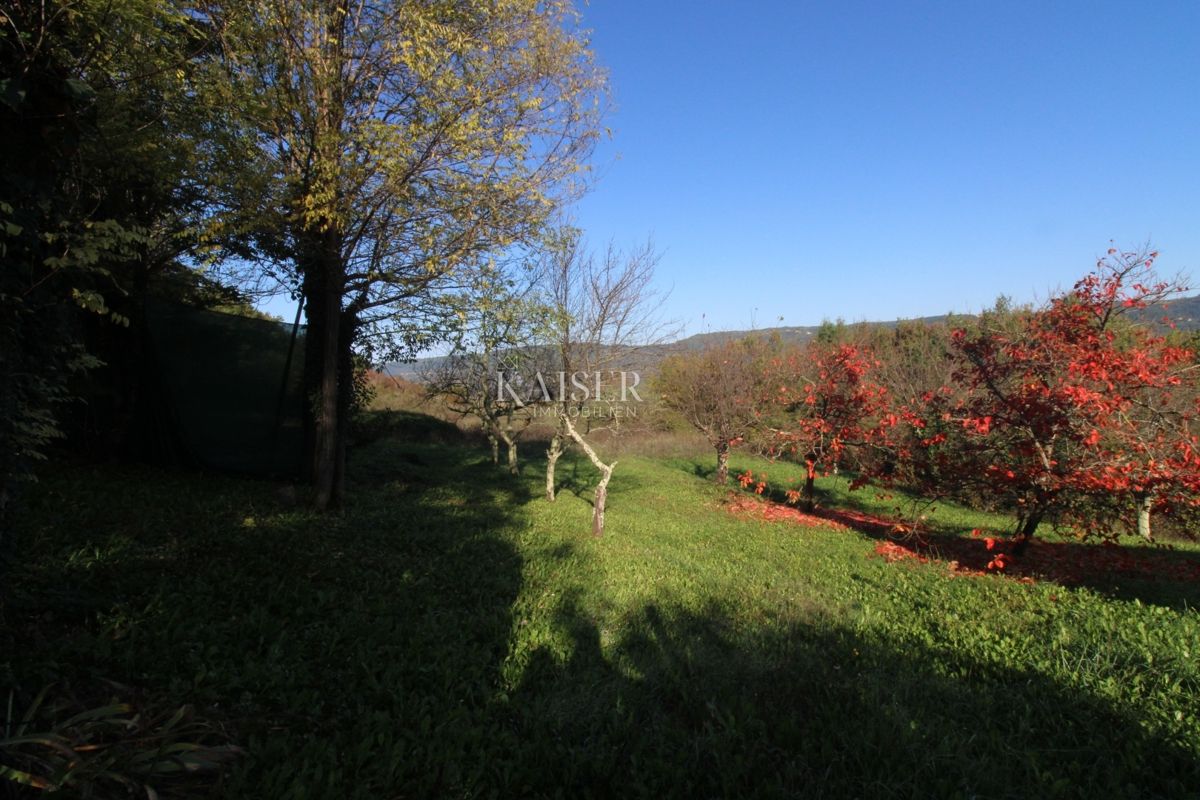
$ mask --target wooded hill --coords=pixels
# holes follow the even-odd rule
[[[696,334],[683,339],[668,347],[649,348],[643,352],[651,363],[655,363],[673,350],[700,350],[709,342],[740,339],[753,334],[769,337],[777,333],[784,342],[808,342],[815,338],[824,326],[835,328],[840,323],[827,320],[820,325],[810,326],[773,327],[749,330],[715,331]],[[1185,331],[1200,330],[1200,294],[1176,299],[1170,302],[1167,309],[1157,306],[1132,311],[1128,316],[1132,319],[1162,333],[1173,323],[1176,330]],[[438,356],[410,362],[392,362],[385,365],[383,371],[388,374],[416,379],[421,372],[436,367],[440,360]],[[893,328],[902,323],[943,324],[953,318],[966,320],[975,318],[970,314],[945,314],[904,320],[849,323],[839,322],[844,325],[864,324],[873,327]],[[1162,321],[1165,316],[1169,322]]]
[[[1176,299],[1170,302],[1167,309],[1157,306],[1132,311],[1129,315],[1130,319],[1149,326],[1160,332],[1173,322],[1176,330],[1188,331],[1200,330],[1200,294]],[[739,339],[754,334],[769,337],[776,333],[786,342],[796,341],[805,342],[815,338],[823,326],[839,324],[826,320],[820,326],[776,327],[753,330],[719,331],[696,334],[678,342],[678,346],[688,349],[699,349],[711,340]],[[946,314],[942,315],[894,321],[877,321],[844,324],[863,324],[873,327],[893,328],[902,323],[944,324],[950,318],[973,319],[975,314]],[[1163,322],[1163,316],[1169,317],[1169,322]]]

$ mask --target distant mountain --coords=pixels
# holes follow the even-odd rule
[[[673,351],[702,349],[707,343],[740,339],[752,334],[768,337],[777,332],[784,341],[806,342],[814,338],[822,326],[811,326],[766,328],[754,330],[719,331],[696,334],[670,345],[649,349],[646,354],[651,361],[656,361]],[[1166,331],[1173,322],[1176,330],[1189,331],[1200,330],[1200,294],[1168,301],[1166,309],[1158,305],[1130,312],[1130,317],[1136,322],[1144,324],[1158,332]],[[384,371],[389,374],[415,379],[421,372],[436,367],[442,357],[420,359],[414,363],[393,362],[385,365]],[[893,328],[901,322],[916,322],[928,324],[945,323],[951,314],[887,322],[868,322],[869,325]],[[974,315],[952,315],[961,318],[970,318]]]
[[[1161,332],[1168,329],[1172,322],[1176,329],[1185,331],[1200,330],[1200,294],[1168,301],[1166,310],[1160,304],[1130,312],[1131,319]],[[707,342],[742,338],[751,334],[770,336],[777,331],[784,341],[808,341],[816,336],[821,326],[767,328],[755,330],[723,331],[697,334],[677,342],[675,346],[687,349],[701,349]],[[971,319],[974,315],[944,315],[886,322],[868,322],[867,325],[893,328],[902,322],[914,322],[928,324],[945,323],[950,316]]]
[[[1145,324],[1160,331],[1169,328],[1170,323],[1174,324],[1176,330],[1191,331],[1200,329],[1200,295],[1179,298],[1166,302],[1167,308],[1158,305],[1136,310],[1130,313],[1131,318],[1138,322]],[[1164,317],[1169,318],[1167,322],[1163,322]]]
[[[718,342],[743,338],[752,334],[768,337],[777,332],[784,341],[792,341],[807,342],[816,336],[822,326],[784,327],[765,328],[756,330],[720,331],[697,334],[677,342],[674,347],[686,349],[699,349],[712,340]],[[901,322],[916,322],[928,324],[944,323],[950,315],[942,315],[915,319],[885,322],[845,323],[849,325],[864,324],[889,328],[893,328]]]
[[[417,380],[422,373],[439,367],[446,357],[441,356],[418,359],[414,362],[389,362],[384,365],[381,371],[386,374],[401,377],[410,380]]]

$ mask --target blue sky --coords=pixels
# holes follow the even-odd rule
[[[1200,271],[1200,2],[1013,2],[665,2],[661,0],[594,0],[580,8],[598,58],[610,71],[617,107],[607,122],[615,137],[601,147],[595,162],[604,175],[574,213],[595,247],[653,236],[663,255],[658,274],[665,289],[673,286],[668,313],[688,323],[688,332],[737,328],[819,324],[823,319],[880,320],[979,310],[1003,293],[1023,302],[1075,283],[1113,239],[1121,247],[1154,240],[1163,271]],[[291,320],[287,302],[269,306]]]
[[[581,8],[598,59],[609,68],[618,106],[608,121],[615,137],[597,154],[604,176],[574,214],[594,244],[636,241],[652,234],[663,255],[658,274],[673,289],[669,311],[689,323],[688,330],[736,328],[819,324],[823,318],[882,320],[980,309],[1002,293],[1027,301],[1081,278],[1112,239],[1125,247],[1153,238],[1163,271],[1200,270],[1200,3],[839,2],[721,3],[596,0]]]

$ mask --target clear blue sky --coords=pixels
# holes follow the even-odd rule
[[[852,2],[684,2],[593,0],[581,9],[599,60],[610,69],[618,108],[608,121],[615,138],[597,156],[606,173],[575,213],[595,245],[653,237],[662,251],[661,280],[674,287],[669,310],[696,330],[729,328],[817,324],[825,317],[882,320],[980,309],[1003,293],[1025,302],[1081,278],[1112,239],[1126,247],[1153,238],[1163,271],[1190,270],[1200,278],[1200,3]]]
[[[597,57],[610,70],[617,108],[607,121],[615,136],[596,156],[604,177],[574,212],[595,246],[653,238],[662,252],[661,283],[674,286],[668,311],[688,323],[688,331],[758,327],[819,324],[822,319],[881,320],[979,310],[1003,293],[1025,302],[1075,283],[1113,239],[1121,247],[1154,240],[1163,271],[1189,270],[1200,280],[1200,2],[845,2],[714,2],[647,0],[593,0],[581,8]],[[295,306],[279,299],[267,307],[291,320]]]

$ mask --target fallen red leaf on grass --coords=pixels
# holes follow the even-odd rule
[[[754,500],[747,497],[739,497],[735,495],[725,502],[724,506],[728,512],[741,516],[748,516],[772,522],[790,522],[807,527],[820,527],[838,530],[847,530],[848,526],[837,521],[804,512],[791,506]]]
[[[733,495],[723,506],[731,513],[774,522],[789,522],[808,527],[820,527],[836,530],[855,529],[879,539],[872,554],[892,563],[908,561],[943,565],[955,576],[996,575],[1020,582],[1047,580],[1062,584],[1078,584],[1097,577],[1149,580],[1200,581],[1200,561],[1180,557],[1171,550],[1120,546],[1108,541],[1099,546],[1074,543],[1031,541],[1020,559],[1011,554],[1012,543],[995,537],[975,538],[946,537],[932,540],[909,524],[855,510],[817,509],[809,514],[790,506]],[[971,537],[979,536],[983,532],[977,529]]]
[[[1062,584],[1078,584],[1097,577],[1149,580],[1200,581],[1200,562],[1178,558],[1169,552],[1116,545],[1099,546],[1033,540],[1019,560],[1008,551],[1013,543],[991,538],[985,542],[960,538],[946,538],[927,543],[886,541],[876,544],[875,553],[892,562],[908,559],[924,561],[930,558],[945,565],[956,575],[974,575],[1001,574],[1020,581],[1047,580]]]

